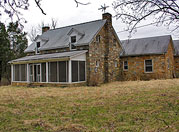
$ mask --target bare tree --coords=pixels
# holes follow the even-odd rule
[[[32,25],[31,30],[28,34],[29,39],[30,37],[30,41],[34,42],[37,36],[38,35],[42,34],[42,27],[47,26],[49,26],[51,30],[52,29],[56,29],[58,25],[58,19],[52,18],[51,19],[51,23],[45,24],[45,22],[43,21],[39,24],[37,26],[33,26]]]
[[[22,14],[22,10],[28,10],[30,5],[30,4],[29,0],[0,0],[0,16],[4,14],[3,13],[7,14],[12,21],[14,17],[15,18],[16,18],[20,24],[22,26],[24,26],[20,23],[25,22],[26,24],[26,20],[21,16]],[[43,9],[41,3],[44,0],[34,0],[35,3],[42,13],[42,14],[46,15],[45,11]],[[77,7],[80,5],[87,5],[91,3],[83,3],[76,0],[72,0],[76,3]]]
[[[51,18],[51,23],[50,28],[52,29],[56,29],[58,22],[58,20],[57,19]]]
[[[30,37],[30,41],[34,42],[36,37],[37,37],[38,34],[37,29],[34,25],[31,29],[31,30],[28,34],[29,39]]]
[[[115,17],[118,19],[122,19],[122,21],[128,25],[128,29],[130,33],[136,29],[136,26],[141,22],[152,16],[154,17],[153,22],[150,23],[152,23],[161,24],[167,26],[168,28],[172,28],[172,31],[174,31],[178,32],[179,28],[179,1],[177,0],[115,0],[117,1],[113,2],[113,7],[116,12],[116,13]]]

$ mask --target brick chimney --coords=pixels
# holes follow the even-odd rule
[[[112,15],[109,13],[104,13],[103,15],[102,13],[102,18],[103,20],[107,20],[107,23],[112,26]]]
[[[42,27],[42,34],[50,29],[50,27],[49,26],[46,26]]]

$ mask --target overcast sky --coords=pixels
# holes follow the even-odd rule
[[[81,2],[88,2],[92,3],[86,6],[80,5],[78,6],[80,7],[76,7],[76,3],[72,0],[42,0],[42,1],[41,5],[47,15],[43,15],[40,10],[36,6],[34,0],[31,0],[30,7],[31,8],[27,11],[23,11],[23,17],[29,22],[26,24],[24,24],[25,28],[24,29],[29,32],[31,30],[32,26],[35,26],[39,24],[44,20],[45,24],[49,24],[51,20],[51,18],[57,19],[58,21],[58,26],[56,27],[61,27],[76,24],[90,21],[97,20],[102,18],[102,11],[98,10],[98,8],[105,3],[106,5],[111,6],[105,11],[110,13],[114,16],[116,14],[115,13],[112,8],[112,1],[114,0],[81,0]],[[167,29],[167,28],[163,26],[161,27],[151,26],[150,26],[138,29],[136,33],[132,34],[132,38],[138,38],[154,36],[166,35],[171,34],[174,39],[177,39],[177,37],[172,35]],[[121,19],[117,20],[113,17],[113,25],[116,31],[117,32],[120,40],[123,40],[128,38],[128,32],[122,32],[126,27],[125,26],[120,20]],[[143,25],[147,23],[145,22],[140,24]]]

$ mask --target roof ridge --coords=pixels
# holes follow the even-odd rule
[[[172,36],[170,35],[162,35],[158,36],[153,36],[141,38],[136,38],[132,39],[120,40],[123,41],[127,41],[134,40],[147,39],[156,38],[161,37]]]
[[[97,20],[95,20],[81,23],[70,25],[62,27],[61,27],[54,29],[47,30],[50,31],[56,30],[60,29],[74,26],[81,25],[94,22],[101,21],[105,21],[107,20],[99,19]]]

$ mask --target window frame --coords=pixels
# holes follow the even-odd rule
[[[99,63],[101,62],[97,61],[96,62],[95,67],[99,67],[100,64]]]
[[[128,71],[129,67],[128,62],[128,60],[124,60],[126,61],[123,61],[123,71]],[[127,69],[125,69],[125,65],[126,67],[125,62],[127,62]]]
[[[118,62],[116,61],[114,61],[114,65],[116,69],[118,66]]]
[[[37,46],[39,44],[40,46],[40,42],[36,42],[36,50],[36,54],[40,54],[39,48],[42,46],[37,47],[39,46]]]
[[[144,72],[147,73],[153,73],[153,60],[152,59],[147,59],[145,60],[144,61]],[[152,71],[146,71],[146,67],[147,67],[151,66],[150,67],[152,66]],[[149,66],[146,65],[146,61],[150,61],[149,60],[152,62],[152,65],[147,65]]]
[[[113,46],[116,46],[117,45],[117,41],[116,38],[113,38]]]
[[[96,44],[97,43],[100,43],[101,39],[101,36],[99,35],[97,35],[95,39]]]
[[[73,44],[77,42],[77,38],[76,35],[72,35],[74,36],[70,36],[70,43]],[[75,42],[72,42],[73,39],[71,38],[75,38]]]

